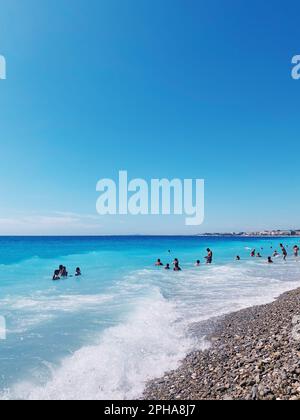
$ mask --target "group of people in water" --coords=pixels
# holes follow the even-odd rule
[[[281,242],[280,246],[281,254],[276,250],[273,253],[272,258],[270,255],[267,260],[267,261],[269,264],[273,264],[274,263],[273,258],[276,258],[280,256],[282,254],[284,262],[285,260],[286,262],[288,255],[288,250],[287,252],[288,245],[285,247]],[[262,256],[260,252],[256,252],[256,249],[254,249],[253,251],[252,249],[250,256],[253,258],[257,257],[258,258],[262,258]],[[298,258],[300,249],[298,245],[295,245],[293,248],[293,253],[294,257]],[[271,246],[271,250],[273,250],[273,246]]]
[[[206,264],[212,264],[213,260],[213,254],[212,250],[208,248],[207,251],[207,255],[205,258],[206,260]],[[173,269],[175,272],[182,271],[179,261],[176,257],[175,260],[173,262]],[[165,267],[161,260],[159,258],[155,264],[156,267],[160,267],[164,266],[165,270],[170,270],[171,268],[170,264],[166,264]],[[199,260],[197,260],[195,264],[196,268],[197,267],[201,266],[201,261]],[[169,253],[171,252],[170,250]]]
[[[54,270],[53,281],[64,279],[68,277],[74,277],[69,275],[66,267],[60,264],[59,269]],[[207,248],[207,256],[205,256],[206,264],[210,266],[213,262],[213,251],[209,248]],[[280,254],[276,249],[271,256],[267,257],[267,264],[274,264],[273,258],[276,258],[280,256]],[[287,252],[288,244],[286,247],[281,243],[280,245],[281,253],[283,257],[284,261],[286,261],[288,254],[288,250]],[[182,271],[178,258],[175,258],[173,262],[173,271],[177,272]],[[171,266],[168,262],[165,266],[159,258],[155,264],[156,267],[163,267],[164,265],[165,270],[171,270]],[[250,256],[253,258],[263,258],[261,252],[257,252],[257,249],[252,249]],[[298,258],[300,249],[298,245],[293,246],[293,253],[294,257]],[[78,277],[82,275],[81,270],[78,266],[75,271],[75,277]],[[196,267],[200,267],[202,262],[198,259],[195,264]],[[241,257],[236,255],[236,261],[241,261]],[[271,250],[273,250],[273,246],[271,246]],[[261,251],[265,250],[261,247]],[[169,249],[169,255],[171,252]]]
[[[66,267],[60,264],[59,269],[54,270],[53,281],[57,281],[63,279],[65,279],[69,277],[73,277],[74,276],[69,276],[69,274]],[[78,266],[75,271],[75,277],[78,277],[82,275],[81,270]]]
[[[281,242],[280,246],[281,254],[276,250],[274,251],[272,255],[267,258],[267,264],[274,264],[273,258],[277,258],[281,255],[283,256],[283,260],[286,261],[288,254],[287,250],[288,246],[284,246]],[[210,265],[213,261],[213,252],[209,247],[207,250],[207,255],[205,258],[206,264]],[[255,249],[252,249],[250,256],[253,258],[263,258],[262,254]],[[159,258],[155,264],[156,267],[160,267],[164,266],[165,270],[170,270],[171,268],[170,264],[164,265]],[[177,271],[182,271],[179,261],[177,258],[173,261],[173,266],[174,266],[173,270],[179,272]],[[294,257],[298,258],[300,249],[298,245],[293,246],[293,253]],[[195,264],[196,267],[200,267],[202,262],[198,259]],[[241,261],[240,255],[236,256],[236,261]],[[262,252],[265,248],[260,248]],[[271,250],[273,250],[273,246],[271,246]]]

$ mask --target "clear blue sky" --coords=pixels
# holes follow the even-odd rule
[[[59,0],[2,0],[0,19],[0,52],[7,60],[7,81],[0,81],[0,195],[0,234],[33,234],[196,233],[205,231],[300,227],[299,156],[300,81],[291,79],[291,58],[300,52],[299,2],[276,0],[263,1],[217,0]],[[154,178],[159,177],[202,178],[206,179],[206,221],[200,228],[186,228],[181,218],[145,217],[97,217],[95,207],[97,196],[95,188],[98,179],[106,177],[116,178],[120,169],[128,169],[130,177]]]

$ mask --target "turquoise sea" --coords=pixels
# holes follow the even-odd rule
[[[6,340],[0,340],[0,399],[128,399],[140,397],[147,380],[160,376],[166,371],[177,367],[181,359],[192,350],[206,345],[200,336],[195,337],[190,327],[197,322],[253,305],[269,302],[283,292],[300,286],[300,262],[292,256],[292,248],[300,239],[273,239],[189,237],[1,237],[0,242],[0,318],[6,322],[7,332]],[[84,275],[79,278],[72,277],[56,282],[52,281],[53,270],[61,264],[67,266],[69,273],[74,274],[76,266],[80,266]],[[276,257],[274,265],[266,265],[266,260],[279,246],[280,241],[287,245],[290,254],[287,263]],[[158,268],[153,265],[159,257],[166,264],[179,257],[183,271],[179,273]],[[214,264],[206,267],[204,257],[208,246],[214,251]],[[253,247],[263,254],[262,259],[248,257]],[[196,259],[201,259],[202,267],[194,267]],[[235,261],[236,254],[241,256],[241,262]]]

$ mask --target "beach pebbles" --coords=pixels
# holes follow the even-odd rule
[[[218,322],[211,337],[211,346],[209,350],[196,352],[186,358],[179,369],[170,373],[162,379],[153,381],[148,384],[143,399],[156,400],[167,400],[171,399],[194,400],[210,399],[215,400],[296,400],[300,399],[300,338],[299,334],[300,314],[300,289],[285,294],[269,305],[254,307],[231,314]]]

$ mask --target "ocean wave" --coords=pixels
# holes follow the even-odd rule
[[[144,298],[140,300],[135,310],[125,322],[106,330],[96,345],[83,347],[70,357],[63,360],[60,367],[51,369],[50,379],[43,384],[37,384],[25,382],[19,383],[10,391],[9,398],[14,399],[39,400],[94,399],[133,399],[140,396],[147,380],[161,375],[167,370],[176,368],[179,362],[192,347],[192,340],[186,337],[184,325],[178,323],[178,314],[174,305],[167,301],[157,289],[152,297]]]

